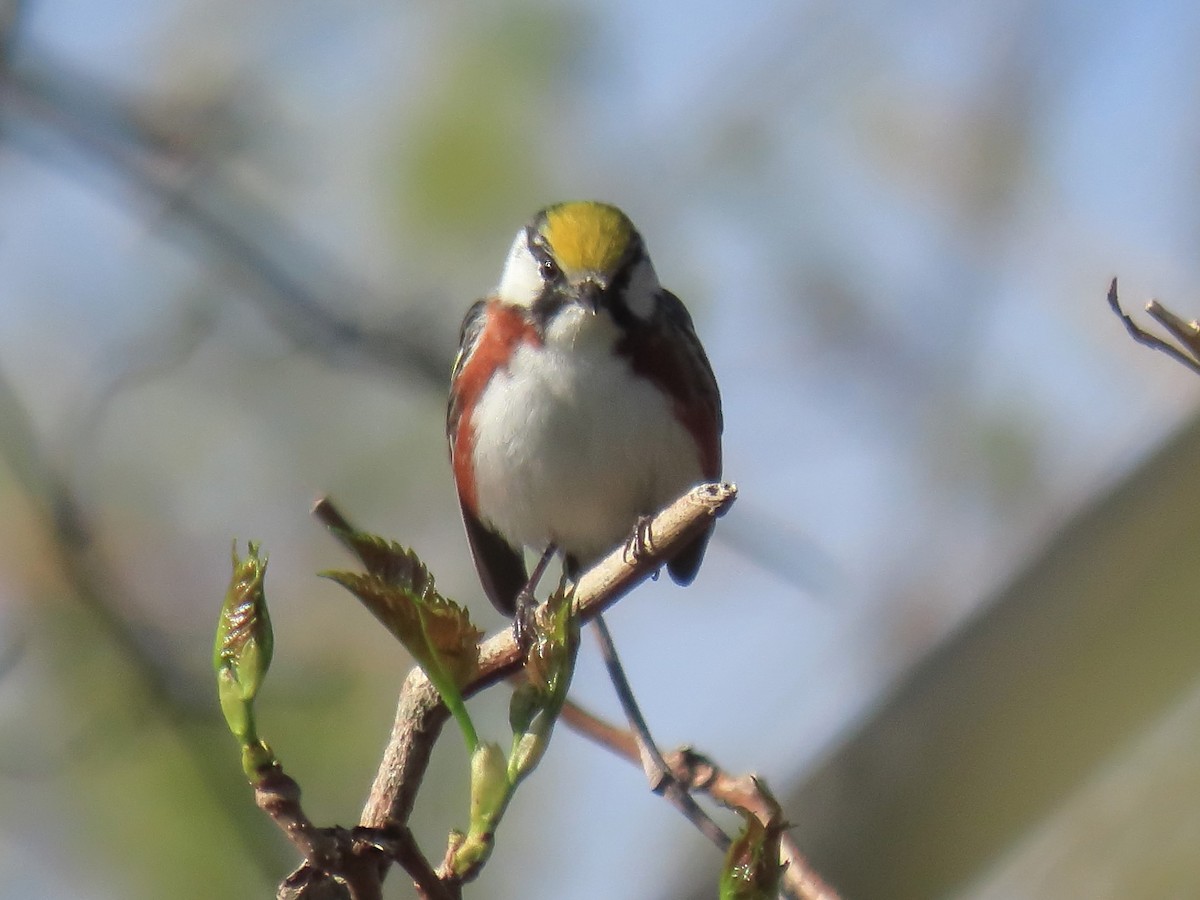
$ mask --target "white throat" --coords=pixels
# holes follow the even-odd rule
[[[569,304],[557,312],[547,325],[543,338],[545,349],[558,353],[576,353],[594,355],[600,359],[612,356],[614,346],[621,333],[609,313],[603,310],[594,313],[576,304]],[[578,367],[582,361],[576,360],[568,364]]]

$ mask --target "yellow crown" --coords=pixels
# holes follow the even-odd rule
[[[622,211],[613,206],[595,201],[573,201],[549,207],[543,213],[544,222],[541,231],[560,267],[570,276],[586,272],[611,273],[619,263],[627,249],[634,232],[633,224]]]

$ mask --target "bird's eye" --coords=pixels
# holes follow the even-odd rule
[[[557,280],[562,273],[559,267],[551,258],[545,258],[541,260],[539,267],[542,278],[548,282]]]

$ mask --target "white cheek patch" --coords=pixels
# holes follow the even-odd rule
[[[533,256],[528,246],[525,230],[523,228],[517,235],[510,249],[497,290],[498,295],[503,301],[530,307],[542,291],[544,286],[538,262]]]
[[[656,297],[661,288],[652,264],[648,258],[642,258],[635,265],[630,274],[625,300],[630,311],[643,320],[649,319],[654,315],[656,304]]]

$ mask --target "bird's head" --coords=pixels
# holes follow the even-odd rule
[[[543,329],[564,310],[582,311],[594,315],[607,312],[618,326],[628,326],[635,317],[646,319],[653,313],[655,300],[660,287],[642,239],[628,217],[616,207],[595,201],[572,201],[545,208],[518,233],[510,251],[497,292],[502,301],[528,308],[533,318]]]

